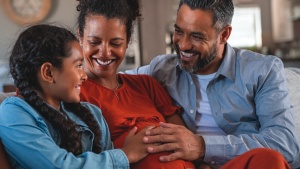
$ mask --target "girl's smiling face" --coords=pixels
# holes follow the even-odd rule
[[[47,88],[43,88],[42,96],[45,101],[52,106],[59,109],[61,101],[72,103],[80,102],[80,87],[87,78],[87,76],[83,68],[83,61],[84,59],[82,55],[82,49],[77,41],[73,41],[68,44],[70,48],[70,55],[64,59],[60,68],[55,67],[47,62],[41,66],[42,71],[40,72],[45,72],[43,76],[48,78],[50,80],[43,79],[51,82]]]
[[[84,66],[87,73],[91,78],[95,79],[102,78],[115,77],[117,71],[119,66],[124,58],[126,51],[128,43],[126,36],[126,26],[122,20],[114,18],[107,19],[107,18],[101,15],[88,15],[86,19],[85,27],[83,33],[80,37],[80,41],[82,42],[83,50],[83,55],[85,59],[85,64]]]

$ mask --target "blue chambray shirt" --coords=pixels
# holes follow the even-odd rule
[[[89,108],[91,112],[95,117],[100,127],[102,135],[101,141],[102,151],[99,155],[92,152],[92,147],[94,136],[93,132],[88,127],[81,119],[74,114],[64,109],[63,104],[62,103],[62,108],[73,121],[79,125],[83,133],[82,135],[83,153],[77,156],[75,156],[64,149],[61,149],[58,145],[60,142],[60,137],[50,124],[34,109],[26,102],[22,99],[17,97],[7,97],[2,103],[0,107],[0,134],[1,140],[10,158],[13,168],[39,169],[50,169],[54,168],[67,169],[94,169],[98,168],[117,169],[128,169],[129,165],[128,160],[124,152],[120,149],[113,149],[113,145],[110,139],[108,127],[99,108],[89,103],[82,103],[85,107]]]
[[[203,135],[206,145],[205,161],[211,164],[222,165],[231,159],[251,149],[261,147],[273,148],[283,154],[292,167],[299,166],[298,161],[300,158],[299,153],[298,136],[296,136],[294,121],[292,117],[293,109],[289,98],[284,71],[283,64],[281,60],[274,56],[267,56],[249,51],[233,48],[227,43],[224,59],[215,76],[210,82],[207,87],[207,93],[214,119],[219,126],[228,136],[209,136]],[[158,56],[151,61],[150,65],[143,66],[132,70],[125,71],[125,73],[132,74],[148,74],[156,78],[166,89],[172,98],[175,104],[183,107],[184,111],[183,118],[188,128],[195,133],[196,129],[195,121],[196,113],[196,87],[190,73],[179,68],[177,55],[172,54]]]

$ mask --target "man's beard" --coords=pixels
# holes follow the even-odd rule
[[[209,51],[209,53],[208,57],[206,57],[202,58],[202,53],[198,51],[193,50],[185,51],[183,52],[190,53],[198,54],[198,58],[195,64],[191,65],[190,63],[185,61],[181,59],[179,47],[176,43],[175,46],[175,50],[179,59],[179,64],[181,69],[186,71],[190,73],[195,72],[196,72],[201,69],[202,69],[214,60],[217,54],[217,50],[218,52],[216,45],[216,41],[212,46]]]

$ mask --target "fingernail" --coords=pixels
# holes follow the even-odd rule
[[[152,152],[153,150],[153,148],[151,147],[146,148],[148,149],[148,151]]]
[[[152,125],[150,126],[149,126],[147,130],[149,130],[155,128],[155,127],[156,126]]]
[[[149,140],[148,137],[144,137],[143,139],[145,143],[146,142]]]

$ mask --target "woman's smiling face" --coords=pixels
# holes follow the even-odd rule
[[[88,15],[86,19],[85,27],[82,35],[80,36],[80,40],[82,44],[83,51],[83,55],[85,59],[85,70],[89,77],[93,79],[110,77],[111,76],[115,76],[119,66],[124,58],[126,51],[128,43],[126,36],[126,26],[122,20],[114,18],[107,19],[105,16],[99,15]]]

